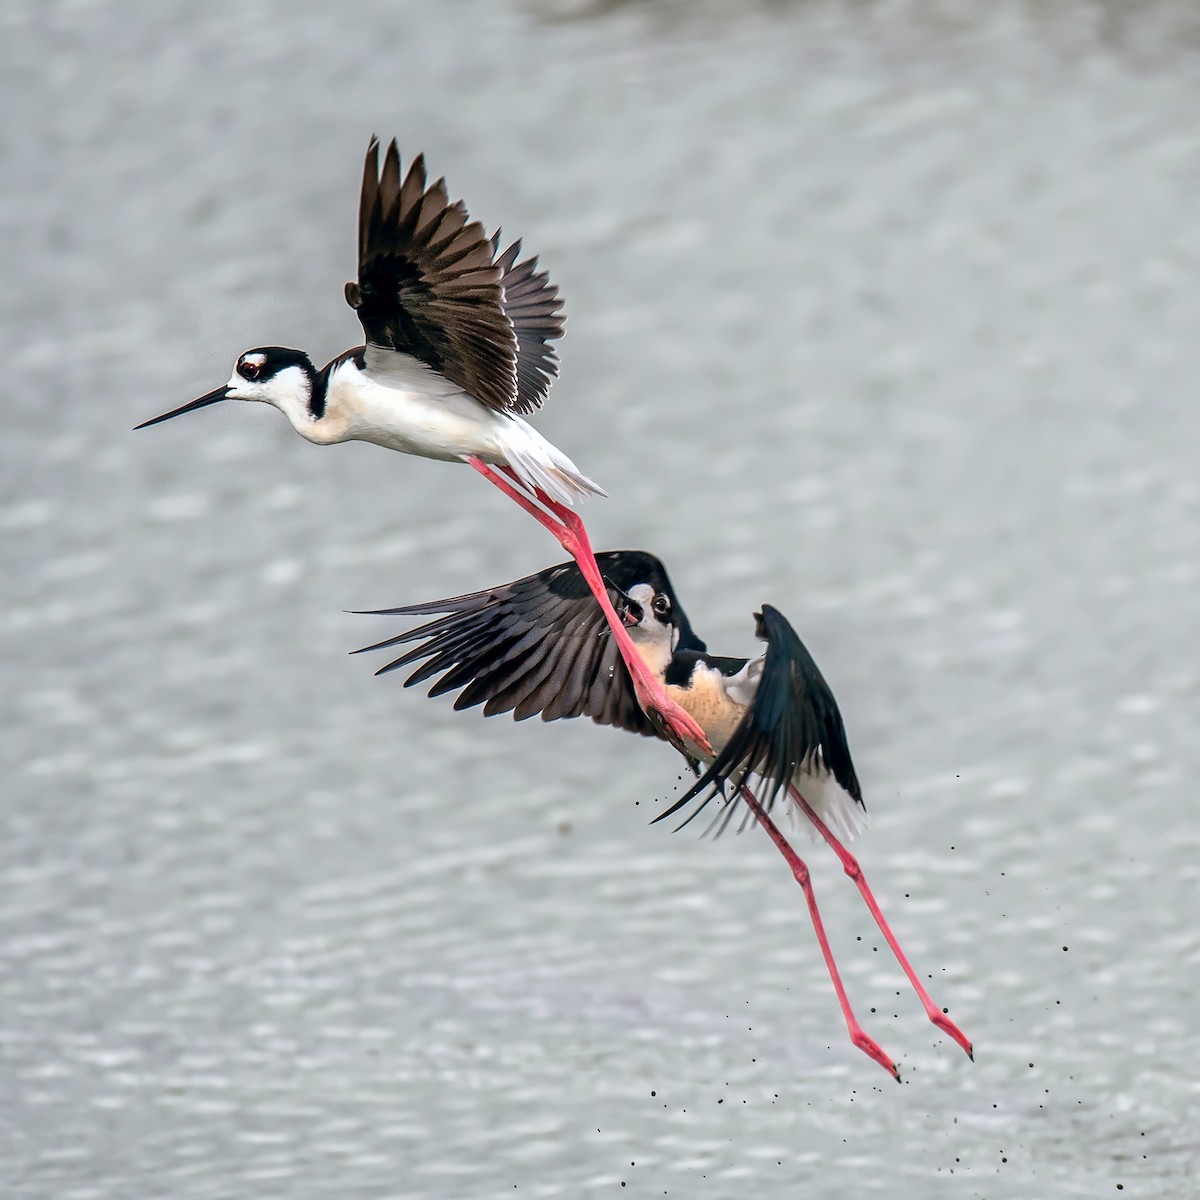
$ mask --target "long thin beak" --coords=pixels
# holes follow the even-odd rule
[[[630,627],[638,625],[644,616],[644,611],[639,603],[635,601],[608,577],[604,576],[604,581],[608,587],[617,597],[614,607],[622,619],[625,626]]]
[[[185,413],[193,411],[227,399],[229,390],[228,386],[223,386],[178,408],[135,426],[135,430],[148,427]]]

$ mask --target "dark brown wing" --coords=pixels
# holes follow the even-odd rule
[[[666,819],[697,798],[701,801],[682,824],[687,824],[718,794],[732,802],[715,823],[725,828],[736,805],[740,789],[754,774],[762,778],[765,788],[758,797],[767,811],[801,766],[825,769],[859,806],[863,802],[840,711],[830,688],[806,647],[782,614],[768,604],[756,616],[756,635],[767,643],[760,679],[752,700],[727,745],[688,791],[654,820]]]
[[[380,611],[385,614],[412,615],[444,614],[424,625],[362,649],[373,650],[418,643],[384,667],[376,674],[416,665],[404,686],[411,686],[437,677],[429,693],[432,697],[461,689],[453,707],[460,710],[483,703],[485,716],[511,711],[519,721],[540,713],[545,721],[583,716],[646,736],[660,736],[641,710],[629,676],[598,605],[574,562],[566,562],[507,584],[471,594]],[[623,592],[643,581],[675,597],[664,568],[655,556],[639,551],[609,551],[596,556],[602,574]],[[703,649],[677,604],[672,605],[681,622],[681,642]]]
[[[470,221],[462,201],[450,202],[444,178],[427,187],[423,156],[417,155],[401,183],[399,153],[394,139],[388,146],[381,173],[378,166],[378,140],[372,137],[365,159],[360,203],[358,281],[345,284],[346,300],[358,313],[368,344],[416,357],[482,403],[499,411],[514,411],[517,404],[517,338],[503,304],[502,269],[494,261],[493,245],[478,222]]]
[[[503,303],[505,313],[512,322],[517,340],[517,399],[514,409],[520,413],[532,412],[542,404],[558,371],[558,353],[547,343],[562,337],[565,317],[557,286],[550,283],[548,273],[537,270],[538,260],[536,256],[517,262],[522,245],[518,239],[495,260],[502,273]],[[499,251],[500,235],[498,230],[492,240],[493,254]]]

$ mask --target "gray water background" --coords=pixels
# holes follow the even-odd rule
[[[1194,1197],[1200,1188],[1198,820],[1200,461],[1200,22],[1191,3],[508,4],[56,4],[14,0],[0,14],[3,175],[0,702],[0,1194],[9,1197],[847,1197]],[[754,653],[752,609],[768,600],[788,614],[816,653],[843,707],[875,826],[856,848],[911,955],[978,1046],[974,1066],[928,1024],[831,854],[806,849],[851,995],[868,1027],[903,1064],[902,1088],[848,1045],[796,885],[758,831],[712,843],[646,823],[678,772],[669,750],[601,729],[459,716],[345,652],[398,627],[342,610],[414,601],[510,579],[562,557],[547,535],[469,473],[360,446],[311,448],[274,411],[228,406],[134,435],[132,425],[223,381],[242,348],[282,342],[329,357],[359,337],[339,290],[352,269],[357,175],[371,131],[424,151],[476,213],[541,253],[569,302],[563,376],[537,424],[613,494],[584,510],[598,546],[643,546],[664,556],[697,627],[723,653]]]

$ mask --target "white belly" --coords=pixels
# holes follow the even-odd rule
[[[701,667],[694,673],[690,687],[669,686],[665,689],[669,697],[685,709],[701,727],[707,736],[715,754],[722,753],[745,713],[746,707],[733,701],[724,686],[724,679],[718,671]],[[693,747],[699,760],[706,763],[711,762],[713,757]]]
[[[512,423],[511,418],[488,409],[463,392],[437,396],[380,386],[364,379],[355,383],[353,396],[343,410],[347,421],[346,436],[409,454],[449,461],[475,456],[490,462],[503,462],[504,426]]]
[[[338,366],[327,386],[325,414],[296,428],[311,441],[327,444],[349,440],[363,440],[404,453],[448,462],[476,458],[491,465],[509,465],[531,492],[539,488],[559,503],[571,505],[581,496],[606,493],[580,472],[568,458],[521,418],[489,409],[446,379],[411,358],[369,347],[365,355],[371,371],[360,371],[352,359]]]

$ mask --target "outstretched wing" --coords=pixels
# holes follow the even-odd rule
[[[345,284],[346,300],[357,312],[369,346],[413,356],[482,403],[500,412],[517,410],[517,340],[510,317],[505,313],[501,266],[494,262],[494,246],[479,222],[470,221],[462,201],[450,202],[444,178],[427,187],[423,155],[417,155],[401,183],[399,155],[395,139],[389,144],[380,173],[378,162],[379,142],[373,137],[366,154],[360,199],[358,281]]]
[[[655,820],[665,819],[696,799],[701,802],[682,824],[687,824],[718,794],[730,800],[728,809],[719,820],[722,829],[729,822],[741,788],[757,775],[766,786],[758,798],[766,810],[800,771],[815,777],[831,776],[856,806],[862,807],[861,789],[854,768],[840,711],[832,692],[807,649],[782,614],[767,604],[756,616],[756,636],[767,643],[757,688],[745,713],[726,746],[689,790]]]
[[[429,691],[430,697],[461,690],[454,703],[455,710],[483,704],[485,716],[511,711],[517,721],[539,714],[546,721],[583,716],[646,736],[661,736],[641,710],[629,676],[600,608],[573,560],[487,590],[448,599],[378,611],[394,615],[443,614],[435,620],[369,647],[365,651],[418,643],[376,673],[417,665],[404,684],[410,686],[438,677]],[[602,575],[622,591],[644,582],[675,597],[664,567],[655,556],[639,551],[608,551],[596,555]],[[703,647],[680,612],[689,645]]]
[[[517,342],[516,370],[517,374],[517,399],[513,409],[519,413],[532,412],[542,404],[558,371],[558,359],[555,350],[547,343],[562,337],[565,317],[557,286],[550,283],[547,271],[537,271],[538,259],[534,256],[518,262],[522,242],[518,240],[508,247],[496,261],[502,273],[503,307],[513,326]],[[500,233],[498,229],[492,240],[493,255],[499,250]]]

